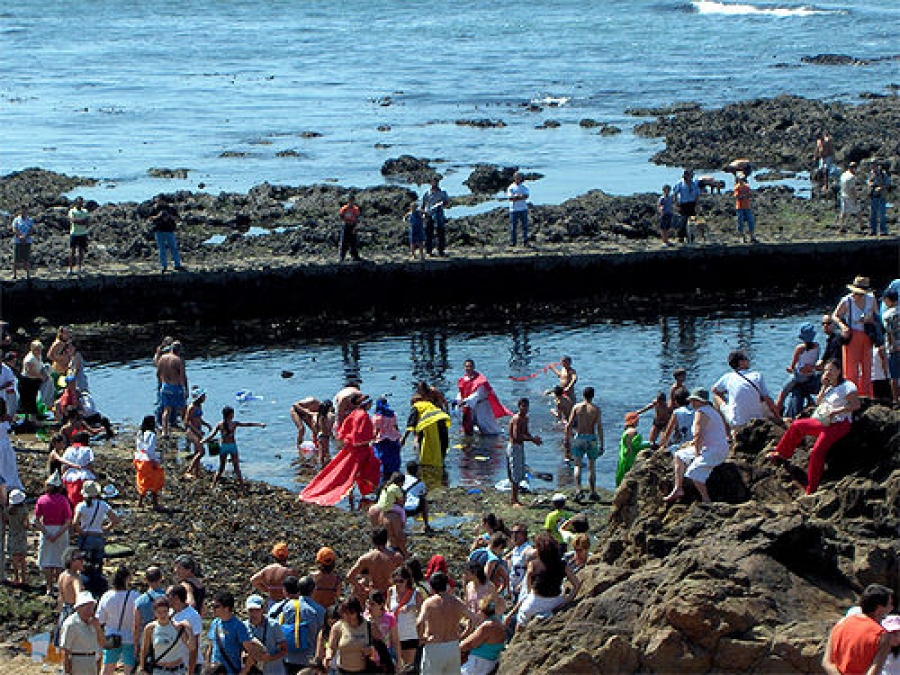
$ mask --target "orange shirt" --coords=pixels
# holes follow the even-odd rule
[[[750,203],[751,189],[747,183],[743,182],[736,184],[734,188],[735,206],[736,209],[750,209]]]
[[[845,617],[833,629],[831,635],[831,660],[843,675],[863,675],[871,665],[877,653],[881,636],[884,632],[883,628],[878,622],[863,614]]]
[[[360,208],[356,205],[347,204],[342,206],[339,213],[341,220],[348,225],[354,225],[358,222],[360,214]]]

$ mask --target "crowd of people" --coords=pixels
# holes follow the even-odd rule
[[[331,401],[304,397],[288,411],[297,428],[297,452],[312,451],[318,471],[297,500],[327,506],[365,496],[373,547],[342,575],[336,569],[336,552],[326,547],[316,553],[315,568],[303,574],[290,564],[289,545],[279,541],[272,549],[273,562],[247,580],[243,606],[228,592],[215,592],[208,603],[198,561],[188,555],[178,557],[168,589],[159,568],[145,570],[146,591],[136,592],[130,570],[120,566],[107,578],[104,570],[106,533],[123,522],[109,502],[119,496],[113,486],[100,486],[91,438],[114,431],[94,408],[83,405],[88,375],[70,329],[61,327],[45,357],[38,341],[17,371],[17,355],[8,355],[0,372],[0,496],[12,585],[26,584],[29,527],[40,535],[36,559],[48,594],[57,598],[60,614],[55,639],[64,652],[67,673],[111,673],[119,664],[127,672],[142,664],[152,674],[195,672],[199,663],[216,672],[296,673],[307,667],[352,672],[405,668],[426,673],[491,673],[509,637],[537,617],[548,616],[576,599],[591,543],[585,515],[569,511],[566,494],[554,494],[542,530],[529,542],[527,526],[520,522],[509,529],[491,513],[484,516],[484,534],[473,543],[461,580],[451,578],[446,559],[435,553],[425,565],[409,553],[410,524],[418,517],[429,531],[429,486],[444,481],[451,425],[458,422],[464,434],[499,435],[508,416],[507,471],[511,505],[517,508],[526,469],[525,445],[543,443],[529,428],[530,400],[523,398],[510,411],[472,359],[466,361],[452,402],[434,386],[420,381],[412,395],[405,429],[386,399],[372,400],[355,386],[344,387]],[[849,432],[861,398],[897,403],[900,378],[900,318],[897,313],[897,279],[876,300],[869,278],[857,276],[832,311],[821,318],[826,342],[818,344],[814,326],[803,324],[786,368],[788,377],[776,401],[743,350],[728,355],[729,370],[710,389],[687,386],[688,372],[676,369],[669,391],[624,417],[615,483],[626,480],[640,451],[662,449],[672,453],[672,488],[660,498],[671,502],[687,498],[690,484],[704,502],[712,499],[706,485],[714,469],[727,460],[733,434],[760,417],[788,427],[765,457],[775,463],[788,462],[804,436],[816,437],[810,456],[806,492],[818,490],[829,448]],[[164,452],[181,426],[191,455],[184,478],[197,481],[205,474],[200,460],[215,449],[220,463],[210,482],[215,487],[231,457],[239,490],[243,490],[236,429],[264,424],[236,421],[234,408],[226,407],[215,426],[202,419],[206,391],[189,385],[180,343],[167,337],[154,354],[158,400],[154,414],[147,415],[135,437],[134,464],[139,507],[146,498],[159,510],[165,485]],[[602,415],[592,386],[584,386],[575,402],[579,377],[570,356],[546,367],[559,381],[551,390],[564,450],[574,471],[576,504],[598,499],[595,464],[604,451]],[[30,510],[8,434],[44,426],[50,417],[59,430],[50,437],[45,491]],[[401,474],[401,448],[412,438],[416,457]],[[641,414],[654,413],[648,441],[639,432]],[[581,491],[582,469],[586,468],[588,492]],[[885,377],[872,370],[881,361]]]

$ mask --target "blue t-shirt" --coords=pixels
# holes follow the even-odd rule
[[[135,601],[134,605],[142,619],[144,626],[154,620],[153,604],[155,600],[165,595],[165,589],[148,589],[145,593],[141,594]]]
[[[212,655],[211,662],[223,665],[229,675],[238,675],[242,667],[241,657],[243,650],[243,643],[251,640],[249,632],[244,624],[237,616],[234,615],[225,622],[218,618],[213,620],[208,633],[208,638],[212,646]]]

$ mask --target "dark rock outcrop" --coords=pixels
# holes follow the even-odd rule
[[[432,178],[436,177],[440,178],[438,172],[432,167],[428,159],[414,157],[410,155],[402,155],[398,157],[386,160],[383,164],[381,170],[382,175],[394,178],[400,178],[412,183],[419,184],[429,183]]]
[[[900,98],[892,96],[855,105],[817,101],[794,96],[780,96],[776,98],[747,101],[712,110],[692,108],[675,112],[660,112],[656,121],[638,124],[634,132],[640,136],[665,137],[666,148],[655,155],[653,161],[661,164],[707,168],[721,166],[735,157],[749,157],[755,166],[797,171],[810,168],[815,133],[822,128],[833,136],[838,164],[878,157],[890,165],[892,173],[900,169],[900,138],[892,131],[900,125]],[[656,111],[641,110],[643,114]]]
[[[808,455],[808,444],[798,451],[790,467],[772,467],[763,460],[763,449],[781,434],[770,422],[757,421],[738,435],[730,461],[715,470],[708,484],[714,503],[701,504],[690,494],[687,503],[667,506],[661,498],[672,486],[670,455],[661,451],[644,451],[616,493],[608,526],[598,550],[581,576],[585,584],[578,603],[549,620],[536,622],[517,636],[502,658],[500,674],[537,672],[560,673],[817,673],[828,629],[854,602],[857,594],[867,583],[880,583],[900,591],[900,414],[876,405],[863,412],[850,434],[832,449],[824,481],[817,495],[806,497],[801,484]]]

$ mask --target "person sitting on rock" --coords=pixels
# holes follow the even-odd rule
[[[711,502],[706,486],[707,481],[713,469],[724,462],[729,452],[727,429],[723,416],[712,405],[709,392],[705,389],[699,388],[692,391],[688,399],[694,410],[693,435],[692,443],[673,452],[675,479],[673,490],[663,499],[668,502],[678,501],[684,494],[684,478],[691,479],[700,494],[703,502]]]
[[[794,420],[773,451],[767,453],[766,460],[777,463],[789,461],[805,436],[815,436],[816,440],[810,452],[808,470],[807,494],[813,494],[818,487],[824,469],[827,453],[831,446],[849,433],[853,413],[861,407],[857,390],[853,382],[844,378],[840,365],[835,359],[826,365],[822,380],[822,387],[816,400],[817,408],[811,417]]]

